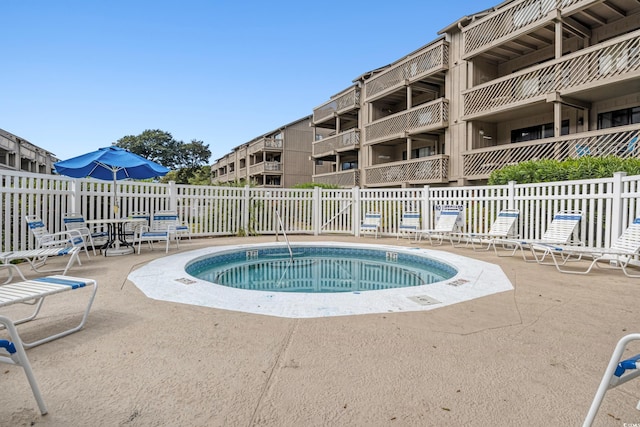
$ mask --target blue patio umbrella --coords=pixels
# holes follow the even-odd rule
[[[117,214],[119,207],[116,190],[116,181],[123,179],[144,179],[162,176],[168,173],[169,169],[125,149],[115,146],[110,146],[66,160],[55,163],[54,168],[58,174],[76,178],[92,177],[102,180],[113,180],[114,198],[114,214]]]

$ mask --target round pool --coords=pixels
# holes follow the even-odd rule
[[[265,284],[270,281],[277,282],[289,263],[289,253],[287,245],[281,242],[247,244],[246,239],[236,239],[243,244],[220,245],[165,256],[152,261],[131,272],[127,278],[147,296],[159,300],[257,314],[293,318],[305,318],[430,310],[513,289],[512,285],[499,266],[448,252],[415,247],[323,241],[291,243],[295,265],[302,253],[324,251],[330,253],[332,275],[343,274],[342,278],[348,277],[336,265],[345,267],[351,276],[361,275],[356,281],[331,280],[331,292],[308,292],[312,288],[321,289],[325,286],[315,279],[324,262],[300,261],[299,281],[292,276],[282,283],[290,291],[284,292],[280,289],[269,289]],[[271,277],[262,277],[253,291],[219,284],[225,275],[247,275],[251,265],[269,261],[270,253],[280,264],[269,269]],[[408,281],[410,286],[398,287],[392,286],[394,279],[388,277],[397,273],[382,269],[377,263],[393,267],[400,266],[404,276],[413,277],[415,282]],[[351,251],[358,257],[368,254],[380,258],[352,265],[345,255]],[[225,260],[215,273],[207,273],[207,281],[192,274]],[[436,274],[422,269],[424,265],[436,266]],[[337,292],[343,282],[345,288]]]
[[[440,281],[449,279],[457,274],[457,269],[446,263],[432,259],[423,255],[403,253],[396,250],[368,248],[309,246],[296,246],[289,252],[289,247],[240,250],[197,258],[186,265],[186,272],[194,277],[224,286],[240,289],[279,292],[325,293],[374,291],[388,289],[429,285]]]

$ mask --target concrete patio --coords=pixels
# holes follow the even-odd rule
[[[41,417],[22,369],[1,364],[2,398],[0,425],[70,426],[75,425],[118,426],[453,426],[578,426],[583,422],[616,342],[627,333],[639,332],[640,280],[627,278],[619,271],[596,270],[586,276],[560,274],[552,267],[526,263],[519,257],[498,258],[492,253],[453,248],[448,244],[436,248],[500,265],[514,286],[513,290],[429,311],[302,319],[281,318],[152,300],[126,279],[131,271],[166,254],[160,249],[143,248],[142,255],[82,258],[83,265],[74,267],[69,275],[98,279],[98,295],[84,330],[27,351],[50,414]],[[634,380],[607,393],[594,425],[619,427],[627,423],[640,423],[640,412],[634,408],[640,399],[640,382]],[[80,309],[81,291],[48,298],[40,319],[20,326],[22,337],[29,340],[77,319]],[[195,239],[181,242],[180,252],[216,245],[275,241],[273,236],[260,237]],[[408,240],[342,237],[291,236],[290,241],[338,241],[409,246]],[[625,355],[639,354],[640,345]],[[35,275],[24,268],[27,277]]]

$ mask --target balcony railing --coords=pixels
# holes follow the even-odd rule
[[[448,58],[449,46],[448,42],[441,40],[434,45],[427,48],[427,50],[410,57],[367,81],[364,87],[366,100],[368,101],[375,97],[379,97],[388,91],[412,82],[417,81],[424,77],[446,69],[448,68]]]
[[[273,161],[266,161],[250,166],[249,170],[249,174],[252,175],[260,174],[268,172],[282,172],[282,163]]]
[[[464,47],[463,58],[466,59],[505,41],[515,38],[545,24],[554,18],[555,14],[548,15],[556,9],[560,9],[562,14],[570,14],[573,10],[586,7],[590,4],[600,3],[602,0],[524,0],[514,2],[506,7],[488,15],[463,29]]]
[[[281,151],[283,147],[283,140],[278,138],[279,139],[273,138],[263,138],[258,141],[252,144],[248,148],[248,153],[252,154],[263,151]]]
[[[580,51],[550,63],[506,76],[463,92],[464,114],[466,119],[474,118],[471,116],[509,107],[516,103],[527,101],[555,92],[567,94],[589,86],[596,82],[603,84],[608,80],[617,81],[628,78],[637,78],[640,70],[640,30],[621,37]]]
[[[437,155],[424,158],[382,164],[365,168],[366,180],[367,186],[400,184],[405,182],[412,183],[443,183],[448,181],[449,156],[444,155]]]
[[[558,138],[549,138],[523,143],[516,143],[475,150],[463,154],[463,173],[466,178],[474,179],[485,179],[493,171],[509,165],[514,165],[527,160],[551,159],[558,160],[588,156],[603,157],[609,155],[615,155],[623,158],[640,157],[640,125],[635,125],[569,135]]]
[[[358,108],[360,104],[360,89],[355,87],[343,94],[342,94],[314,109],[313,114],[313,122],[318,123],[328,118],[333,117],[334,114],[338,114]]]
[[[313,142],[312,149],[313,156],[320,157],[320,156],[336,154],[336,152],[347,150],[354,150],[360,147],[360,133],[359,129],[354,129]]]
[[[429,103],[421,105],[412,109],[389,116],[365,126],[365,137],[364,144],[370,144],[382,140],[387,140],[397,138],[403,138],[415,133],[433,130],[448,126],[448,115],[449,111],[448,100],[444,99],[440,99]]]
[[[319,174],[312,177],[314,183],[326,184],[331,185],[336,185],[342,187],[352,187],[360,185],[360,171],[357,169],[349,170],[324,174]]]

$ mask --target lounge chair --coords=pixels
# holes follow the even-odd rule
[[[102,244],[106,244],[108,239],[109,233],[106,231],[91,230],[87,224],[83,215],[75,213],[72,213],[63,215],[63,220],[66,230],[77,230],[85,240],[92,248],[94,256],[96,255],[95,246],[96,248],[96,242],[102,242]]]
[[[459,208],[443,208],[434,228],[432,229],[422,229],[416,232],[416,240],[421,241],[422,237],[426,235],[429,239],[431,245],[434,245],[434,238],[439,246],[442,244],[445,237],[449,237],[450,242],[453,246],[452,234],[456,232],[457,226],[457,220],[460,213]]]
[[[10,340],[0,339],[0,362],[16,366],[22,367],[25,373],[42,416],[48,413],[47,409],[31,367],[30,363],[23,346],[22,341],[13,322],[8,317],[0,316],[0,326],[3,326],[8,332]],[[8,392],[5,387],[4,391]]]
[[[402,214],[401,222],[398,228],[398,240],[403,234],[411,238],[420,228],[420,213],[418,212],[409,211]]]
[[[621,360],[623,354],[628,344],[633,341],[640,341],[640,333],[626,335],[619,340],[614,350],[586,417],[582,427],[590,427],[594,420],[607,390],[614,388],[631,380],[640,376],[640,355],[636,355],[628,359]]]
[[[176,247],[179,248],[179,238],[177,237],[176,226],[176,221],[174,217],[161,214],[158,215],[154,214],[151,222],[151,226],[142,225],[137,230],[135,240],[138,244],[138,254],[140,254],[141,248],[143,242],[148,242],[151,250],[153,250],[153,242],[160,241],[166,242],[165,248],[165,252],[168,253],[170,243],[171,239],[176,241]]]
[[[558,271],[565,273],[576,274],[587,274],[591,271],[593,267],[600,267],[601,263],[605,262],[608,269],[620,269],[627,277],[640,278],[639,274],[631,274],[627,269],[631,260],[640,255],[640,217],[637,217],[627,229],[613,242],[609,248],[603,248],[579,246],[544,244],[532,244],[532,250],[536,255],[536,251],[542,252],[542,257],[550,256]],[[568,261],[579,261],[584,257],[590,257],[590,262],[588,266],[585,270],[568,269],[564,267]]]
[[[466,240],[465,246],[471,245],[474,250],[489,250],[497,244],[510,237],[515,237],[514,232],[515,225],[519,217],[519,210],[515,209],[504,209],[499,212],[497,217],[487,233],[456,233],[455,236],[459,237],[459,240],[464,239]],[[485,243],[488,246],[484,247]]]
[[[519,249],[524,261],[543,263],[545,258],[544,256],[540,257],[533,251],[532,245],[537,244],[552,244],[581,245],[580,241],[572,241],[572,238],[581,220],[583,215],[581,211],[559,211],[554,215],[553,219],[543,234],[540,239],[505,239],[501,241],[503,248],[512,247],[511,252],[506,254],[500,254],[494,245],[494,249],[497,256],[513,256]],[[533,257],[528,259],[525,252],[526,249],[531,250]]]
[[[62,275],[48,276],[27,280],[16,266],[12,264],[7,264],[0,267],[9,269],[9,277],[17,277],[21,280],[0,286],[0,308],[14,304],[20,303],[35,304],[36,307],[32,314],[12,323],[16,325],[32,320],[37,316],[46,297],[68,291],[89,287],[93,288],[81,320],[78,325],[60,332],[55,332],[48,336],[29,343],[22,342],[24,348],[30,348],[73,333],[81,329],[85,324],[97,290],[97,284],[95,280]]]
[[[177,238],[180,238],[186,235],[191,241],[191,234],[190,227],[186,224],[181,221],[176,211],[168,210],[163,211],[158,211],[154,214],[154,218],[162,218],[163,221],[168,222],[174,222],[175,228]]]
[[[42,219],[35,215],[25,215],[25,220],[31,233],[34,235],[37,247],[42,248],[68,247],[77,246],[83,248],[88,258],[90,257],[84,239],[79,231],[75,230],[70,230],[53,233],[49,233]]]
[[[3,264],[7,264],[14,260],[22,260],[27,261],[33,270],[37,272],[44,273],[56,271],[62,271],[62,275],[66,275],[68,271],[76,261],[80,266],[81,264],[79,256],[80,247],[63,247],[61,248],[43,248],[31,250],[17,251],[13,251],[0,253],[0,262]],[[57,256],[69,256],[69,259],[64,269],[52,270],[53,269],[43,270],[40,269],[45,263],[49,257],[55,257]]]
[[[378,237],[378,233],[380,229],[381,225],[381,214],[377,212],[367,212],[362,223],[360,227],[360,233],[374,233],[376,239]]]

